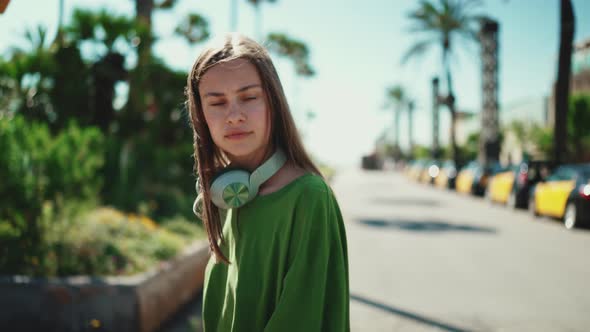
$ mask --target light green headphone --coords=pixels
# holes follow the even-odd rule
[[[223,172],[216,176],[211,185],[210,189],[212,202],[219,208],[224,209],[238,208],[243,206],[254,199],[257,195],[261,184],[262,184],[275,174],[286,162],[286,158],[283,152],[278,148],[273,155],[264,163],[251,173],[245,170],[237,169],[230,170]],[[193,210],[199,217],[200,202],[202,194],[198,196],[193,205]],[[195,187],[199,192],[199,181]]]

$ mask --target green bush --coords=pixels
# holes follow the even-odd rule
[[[172,217],[179,214],[186,218],[195,218],[192,209],[192,203],[196,196],[195,187],[195,176],[192,169],[194,161],[192,155],[194,153],[191,140],[171,146],[163,146],[154,138],[147,136],[136,136],[123,141],[113,138],[108,139],[107,161],[104,170],[104,178],[109,180],[105,185],[104,190],[101,195],[105,204],[114,206],[125,211],[137,211],[158,220]]]
[[[44,257],[40,219],[44,205],[72,199],[79,200],[91,200],[95,199],[102,184],[102,178],[97,175],[103,163],[103,136],[98,129],[90,127],[82,129],[74,122],[70,122],[68,126],[56,136],[52,136],[46,124],[25,121],[22,116],[17,115],[13,118],[6,117],[0,118],[0,193],[1,204],[0,211],[0,238],[2,242],[0,249],[0,273],[14,273],[27,272],[32,267],[42,265]]]
[[[172,233],[176,234],[184,238],[188,241],[190,241],[196,238],[200,238],[205,236],[205,232],[202,224],[198,224],[194,222],[190,222],[182,216],[178,215],[177,216],[169,219],[164,220],[161,224],[161,227]]]
[[[576,162],[587,162],[590,157],[590,144],[587,143],[590,142],[590,94],[575,94],[569,98],[568,121],[567,126],[569,151],[571,156],[571,161]]]
[[[49,212],[46,217],[52,219],[50,223],[52,227],[45,230],[45,236],[46,250],[48,258],[43,266],[39,266],[39,274],[53,276],[80,275],[123,275],[132,274],[144,271],[156,265],[158,261],[170,259],[178,255],[185,244],[198,238],[199,227],[179,218],[167,224],[177,232],[170,231],[165,227],[160,227],[152,220],[146,217],[133,214],[126,214],[109,207],[94,208],[88,212],[83,212],[79,209],[60,209],[68,213],[61,212],[53,215]]]

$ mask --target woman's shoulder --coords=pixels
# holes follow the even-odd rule
[[[259,195],[263,196],[290,189],[297,188],[298,190],[305,189],[326,189],[327,187],[322,176],[316,174],[292,165],[286,165],[286,167],[282,168],[279,172],[268,181],[267,185],[260,189]]]
[[[305,200],[315,200],[326,196],[330,191],[329,187],[322,176],[308,171],[301,171],[294,174],[289,182],[286,186],[291,186],[295,189],[293,191],[299,196]]]

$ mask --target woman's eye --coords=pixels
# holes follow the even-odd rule
[[[218,102],[214,103],[211,103],[210,106],[221,106],[225,103],[223,102]]]
[[[244,100],[248,101],[252,100],[256,100],[258,98],[255,96],[247,96],[249,97],[245,97]]]

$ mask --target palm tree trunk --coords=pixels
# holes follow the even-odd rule
[[[136,18],[139,24],[143,26],[145,33],[141,37],[138,47],[138,55],[137,66],[130,80],[129,95],[129,107],[134,116],[143,113],[147,107],[145,99],[150,93],[148,65],[150,60],[152,43],[151,39],[152,13],[154,6],[154,0],[135,0],[136,8]]]
[[[260,2],[259,2],[254,3],[256,15],[255,13],[256,21],[255,25],[256,27],[256,32],[257,38],[261,43],[263,38],[262,31],[262,14]]]
[[[455,105],[455,100],[453,91],[449,60],[449,46],[445,45],[443,48],[443,67],[444,65],[447,81],[447,87],[448,95],[446,99],[447,106],[451,116],[450,133],[450,138],[451,152],[452,158],[455,163],[455,165],[459,165],[460,159],[458,155],[458,150],[456,142],[456,123],[457,119]]]
[[[432,139],[432,150],[431,154],[433,158],[438,159],[440,151],[439,136],[439,107],[441,103],[439,84],[439,78],[435,76],[432,80],[432,98],[433,96],[432,105],[432,134],[433,132]]]
[[[232,32],[237,31],[237,18],[238,20],[237,14],[238,8],[238,4],[237,0],[231,0],[230,9],[230,28]]]
[[[411,102],[408,105],[408,122],[409,148],[410,153],[412,153],[414,147],[413,138],[413,118],[414,104],[415,103]]]
[[[394,118],[395,136],[395,144],[396,148],[399,148],[399,131],[400,115],[401,111],[399,107],[398,106],[395,110]]]
[[[58,15],[58,26],[55,41],[60,45],[62,44],[63,28],[63,24],[64,4],[64,0],[59,0]]]
[[[554,159],[557,164],[564,162],[567,146],[567,117],[571,63],[573,36],[575,28],[575,19],[572,5],[570,0],[560,0],[560,10],[561,14],[560,27],[560,44],[559,53],[558,74],[556,86],[555,101],[554,146]]]

